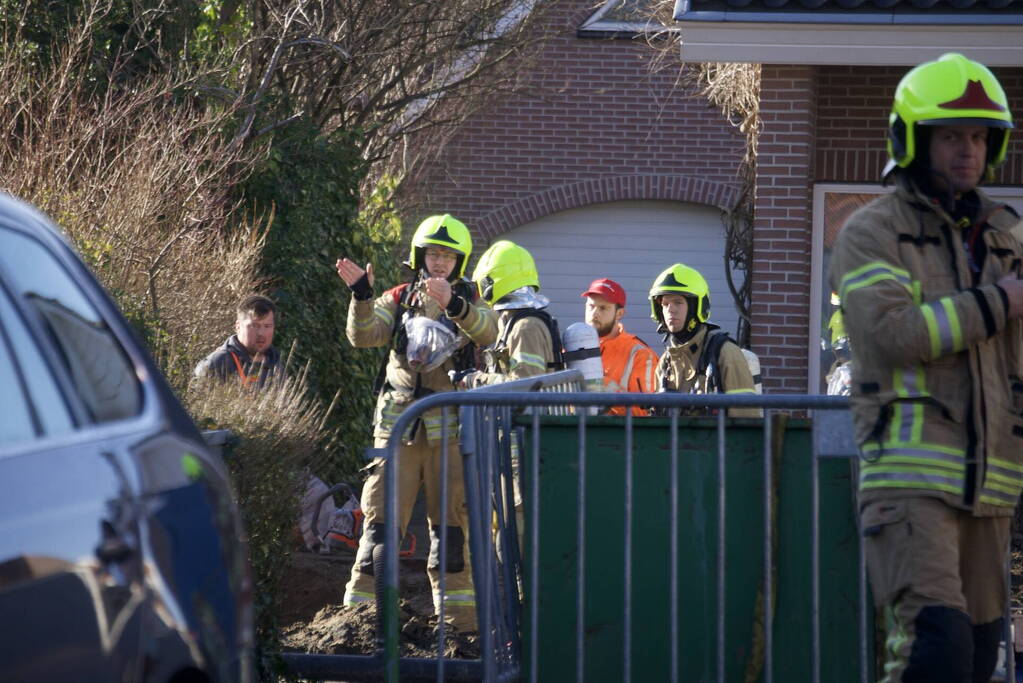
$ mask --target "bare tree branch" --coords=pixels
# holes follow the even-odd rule
[[[740,318],[736,338],[742,347],[750,344],[754,204],[756,176],[757,146],[761,125],[759,113],[760,87],[760,68],[758,64],[714,63],[686,65],[681,62],[679,35],[664,31],[649,34],[647,43],[654,52],[653,69],[678,69],[678,83],[693,90],[719,108],[733,126],[737,127],[746,139],[744,156],[737,173],[741,182],[740,196],[735,206],[721,215],[727,239],[723,255],[727,282]],[[656,0],[651,7],[650,25],[671,26],[675,0]]]
[[[280,129],[281,122],[294,120],[300,113],[326,134],[339,130],[357,132],[361,153],[374,169],[371,180],[385,173],[399,176],[429,152],[425,148],[410,157],[405,154],[407,137],[414,132],[458,124],[497,94],[517,89],[521,72],[506,66],[509,56],[536,54],[535,45],[546,38],[545,3],[527,0],[248,0],[254,35],[262,39],[248,44],[246,73],[250,82],[256,73],[261,75],[241,105],[247,113],[235,139],[251,139],[254,132]],[[270,88],[274,91],[274,110],[262,107]],[[272,119],[257,124],[260,116]]]

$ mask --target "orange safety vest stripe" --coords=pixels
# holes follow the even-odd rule
[[[604,372],[604,385],[616,384],[620,391],[652,393],[656,390],[656,370],[658,355],[640,339],[634,335],[627,333],[620,327],[619,333],[615,338],[601,341],[601,355]],[[611,415],[625,415],[624,407],[616,406],[608,411]],[[646,415],[647,411],[634,406],[633,415]]]

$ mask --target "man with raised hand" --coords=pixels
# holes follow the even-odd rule
[[[374,428],[375,446],[384,447],[400,414],[417,398],[455,388],[448,373],[469,370],[474,364],[474,345],[485,346],[496,340],[497,324],[493,311],[480,302],[474,287],[463,277],[472,248],[471,234],[463,223],[447,213],[426,218],[414,233],[407,265],[412,275],[411,281],[392,288],[375,298],[372,265],[363,268],[346,258],[337,260],[338,274],[352,292],[346,334],[353,347],[390,347],[379,381]],[[427,570],[433,588],[435,613],[440,614],[442,599],[446,620],[461,631],[475,631],[475,599],[470,566],[466,553],[468,523],[461,458],[458,447],[457,410],[448,410],[445,425],[441,408],[426,412],[402,437],[399,472],[398,529],[406,529],[420,485],[424,491],[432,545]],[[385,541],[385,460],[379,457],[371,463],[361,498],[366,522],[344,599],[346,605],[375,602],[373,548]],[[443,599],[440,592],[442,428],[447,432],[446,574]]]

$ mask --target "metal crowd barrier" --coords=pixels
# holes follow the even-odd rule
[[[758,599],[762,599],[762,666],[758,680],[771,683],[775,680],[774,570],[775,562],[775,513],[772,502],[774,415],[793,410],[812,417],[810,521],[811,547],[810,590],[810,681],[821,682],[821,643],[820,468],[823,461],[837,458],[856,462],[846,397],[811,395],[715,395],[586,393],[579,372],[566,371],[466,392],[437,393],[415,402],[400,417],[392,434],[400,435],[428,410],[458,408],[469,520],[470,557],[476,593],[480,659],[449,659],[443,656],[444,627],[440,625],[434,658],[401,658],[399,654],[397,525],[388,524],[382,594],[377,598],[383,617],[378,651],[367,655],[283,654],[284,660],[294,674],[339,680],[545,681],[539,656],[540,550],[522,559],[514,504],[516,480],[520,474],[539,488],[543,419],[550,415],[572,415],[577,422],[578,485],[575,581],[575,632],[565,639],[575,649],[562,655],[574,659],[576,681],[608,680],[604,672],[586,671],[586,597],[587,422],[592,419],[582,407],[638,406],[659,408],[668,417],[670,474],[667,483],[670,493],[668,594],[670,654],[663,677],[674,682],[692,680],[678,652],[681,615],[679,611],[679,422],[681,413],[693,410],[714,411],[716,424],[716,585],[704,587],[713,597],[718,617],[714,637],[714,681],[737,680],[726,675],[727,523],[728,407],[757,407],[763,410],[762,578]],[[624,432],[624,534],[622,539],[625,585],[622,601],[621,680],[631,682],[634,659],[643,649],[633,641],[633,532],[636,498],[632,480],[636,418],[628,411],[619,421]],[[856,532],[858,631],[857,681],[874,681],[872,608],[867,589],[864,557]],[[525,496],[529,536],[538,549],[544,530],[539,493]],[[387,467],[386,519],[397,517],[397,467]],[[1014,681],[1012,647],[1007,628],[1005,678]],[[390,464],[399,462],[398,438],[392,437],[384,452]],[[515,473],[513,464],[527,445],[529,472]],[[441,453],[447,454],[447,440],[456,437],[444,431]],[[447,538],[442,531],[440,557],[445,559]],[[760,424],[758,419],[739,420],[734,422]]]

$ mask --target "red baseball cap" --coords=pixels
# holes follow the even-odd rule
[[[624,288],[618,283],[612,280],[605,278],[601,278],[593,281],[586,292],[581,293],[581,297],[585,297],[593,295],[602,297],[611,303],[624,307],[626,303],[626,294]]]

